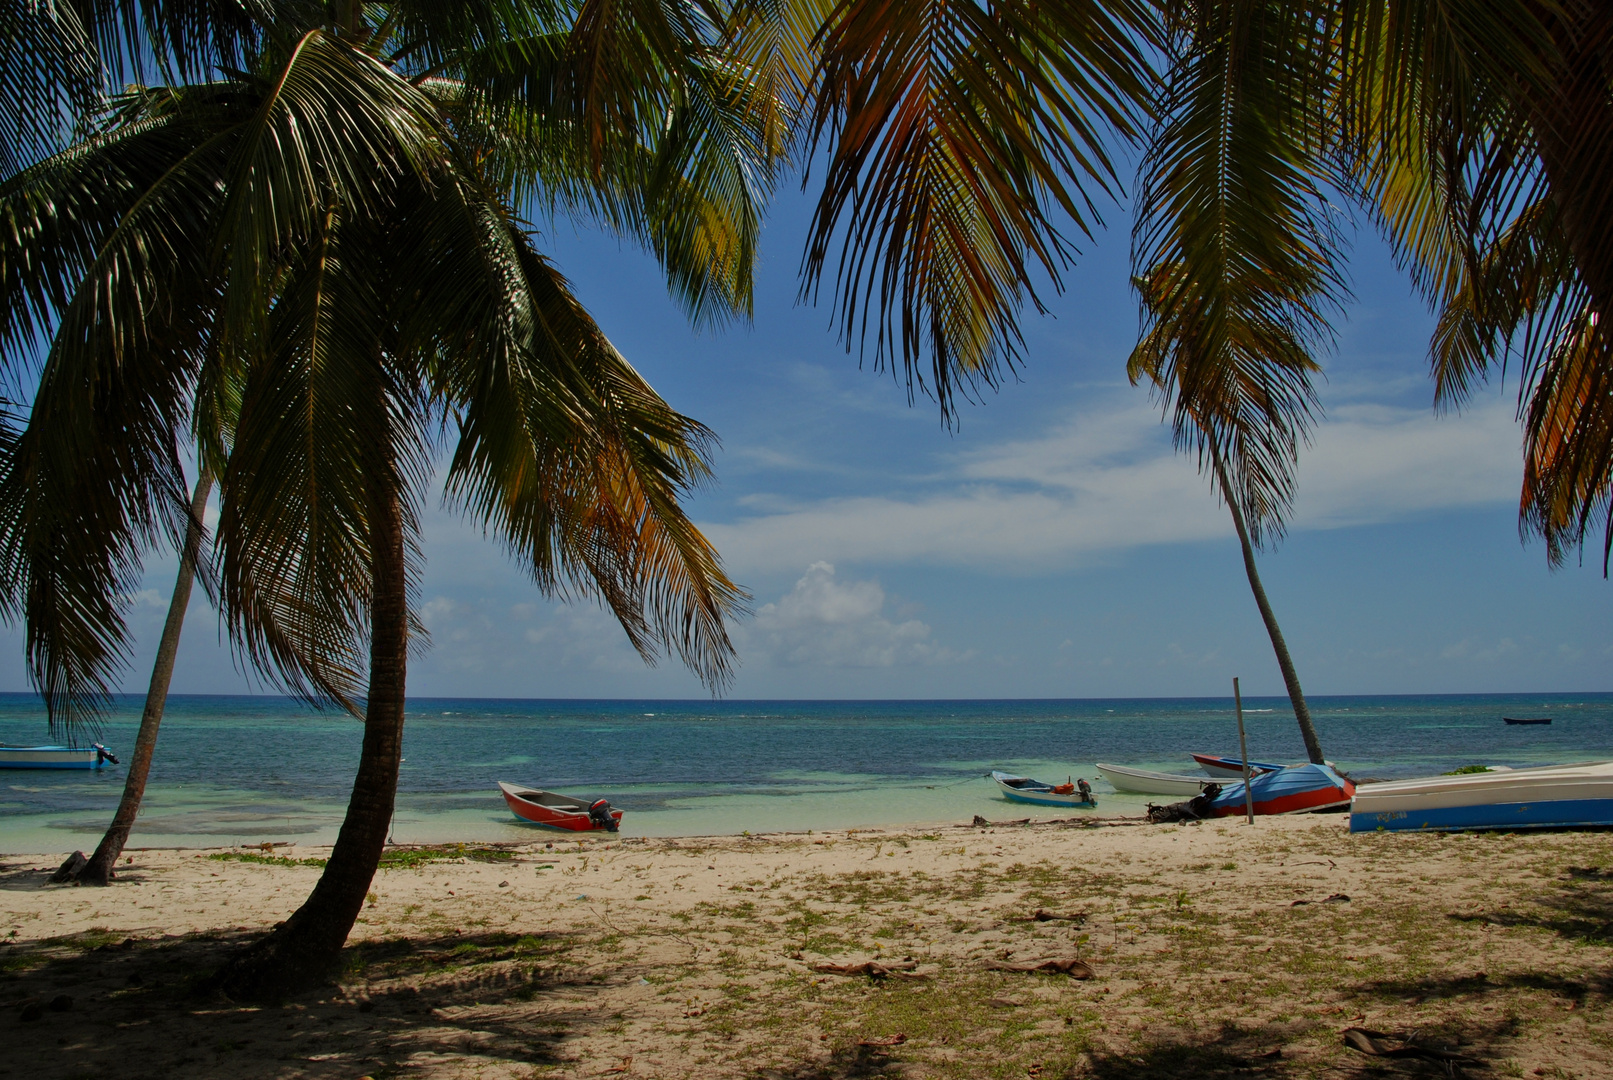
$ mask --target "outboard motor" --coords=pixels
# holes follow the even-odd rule
[[[120,764],[118,758],[102,744],[97,743],[92,745],[97,752],[97,766],[109,761],[113,765]]]
[[[1093,799],[1091,786],[1086,779],[1082,778],[1076,782],[1081,795],[1082,801],[1095,804],[1095,800]]]
[[[612,814],[610,805],[606,799],[602,798],[592,803],[589,808],[589,815],[590,819],[596,827],[605,829],[611,832],[618,832],[619,824]]]

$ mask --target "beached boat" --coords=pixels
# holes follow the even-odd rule
[[[1195,753],[1191,755],[1204,772],[1221,782],[1230,777],[1241,781],[1243,775],[1243,760],[1234,758]],[[1250,769],[1255,772],[1268,772],[1285,768],[1280,764],[1249,761]]]
[[[618,830],[623,810],[611,808],[606,800],[600,799],[589,803],[570,796],[497,782],[509,808],[517,817],[541,825],[574,831]]]
[[[0,744],[0,768],[17,769],[96,769],[108,764],[119,764],[118,759],[100,743],[85,747],[71,747],[56,745],[34,746],[17,746]]]
[[[1552,718],[1521,718],[1503,717],[1504,723],[1508,725],[1548,725],[1552,723]]]
[[[1089,790],[1083,791],[1086,781],[1056,786],[994,770],[990,775],[1006,797],[1014,801],[1039,805],[1070,807],[1096,807],[1096,802]]]
[[[1613,760],[1384,782],[1364,786],[1356,792],[1350,819],[1351,831],[1436,831],[1613,825]]]
[[[1356,785],[1327,765],[1305,764],[1278,768],[1253,776],[1249,783],[1256,815],[1277,815],[1349,806],[1356,792]],[[1222,816],[1240,815],[1245,812],[1244,784],[1241,780],[1223,788],[1212,804],[1215,814]]]
[[[1214,782],[1205,778],[1164,773],[1105,763],[1096,763],[1096,769],[1119,792],[1190,797],[1197,795],[1206,784]]]

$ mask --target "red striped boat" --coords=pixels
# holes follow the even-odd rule
[[[1281,768],[1253,776],[1249,784],[1253,796],[1254,813],[1258,815],[1276,815],[1348,806],[1355,794],[1355,784],[1326,765],[1306,764]],[[1245,813],[1244,784],[1240,781],[1224,788],[1212,805],[1216,816],[1233,816]]]
[[[498,782],[506,803],[516,816],[536,824],[573,831],[617,831],[623,814],[623,810],[612,808],[605,799],[594,800],[591,804],[570,796]]]

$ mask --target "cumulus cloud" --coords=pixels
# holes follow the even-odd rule
[[[884,615],[886,593],[876,580],[840,581],[832,564],[820,561],[811,564],[789,593],[759,609],[747,632],[746,653],[782,666],[806,666],[871,668],[933,664],[965,657],[931,641],[931,627],[915,618],[896,623]]]
[[[818,560],[867,563],[919,562],[995,571],[1034,573],[1135,546],[1203,540],[1231,535],[1231,523],[1190,455],[1176,453],[1154,407],[1137,395],[1117,408],[1080,416],[1047,434],[953,455],[917,493],[755,503],[746,517],[701,526],[741,573],[780,572]],[[1424,512],[1515,501],[1520,467],[1519,437],[1510,407],[1498,396],[1459,416],[1437,417],[1428,410],[1369,404],[1342,405],[1318,427],[1313,445],[1302,453],[1293,529],[1326,529],[1396,520]]]

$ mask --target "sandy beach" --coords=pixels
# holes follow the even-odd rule
[[[1342,814],[1168,827],[1134,823],[959,826],[720,838],[564,840],[515,846],[395,850],[377,876],[338,984],[272,1008],[243,1007],[193,989],[235,946],[286,916],[311,888],[326,850],[313,847],[133,851],[108,890],[45,883],[61,853],[0,860],[0,1021],[6,1043],[0,1077],[198,1077],[1064,1077],[1449,1075],[1443,1061],[1371,1057],[1343,1044],[1348,1027],[1417,1036],[1460,1057],[1455,1069],[1482,1076],[1613,1077],[1613,834],[1348,835]],[[1093,977],[1001,969],[1048,959],[1082,961]],[[822,970],[872,962],[871,974]]]

